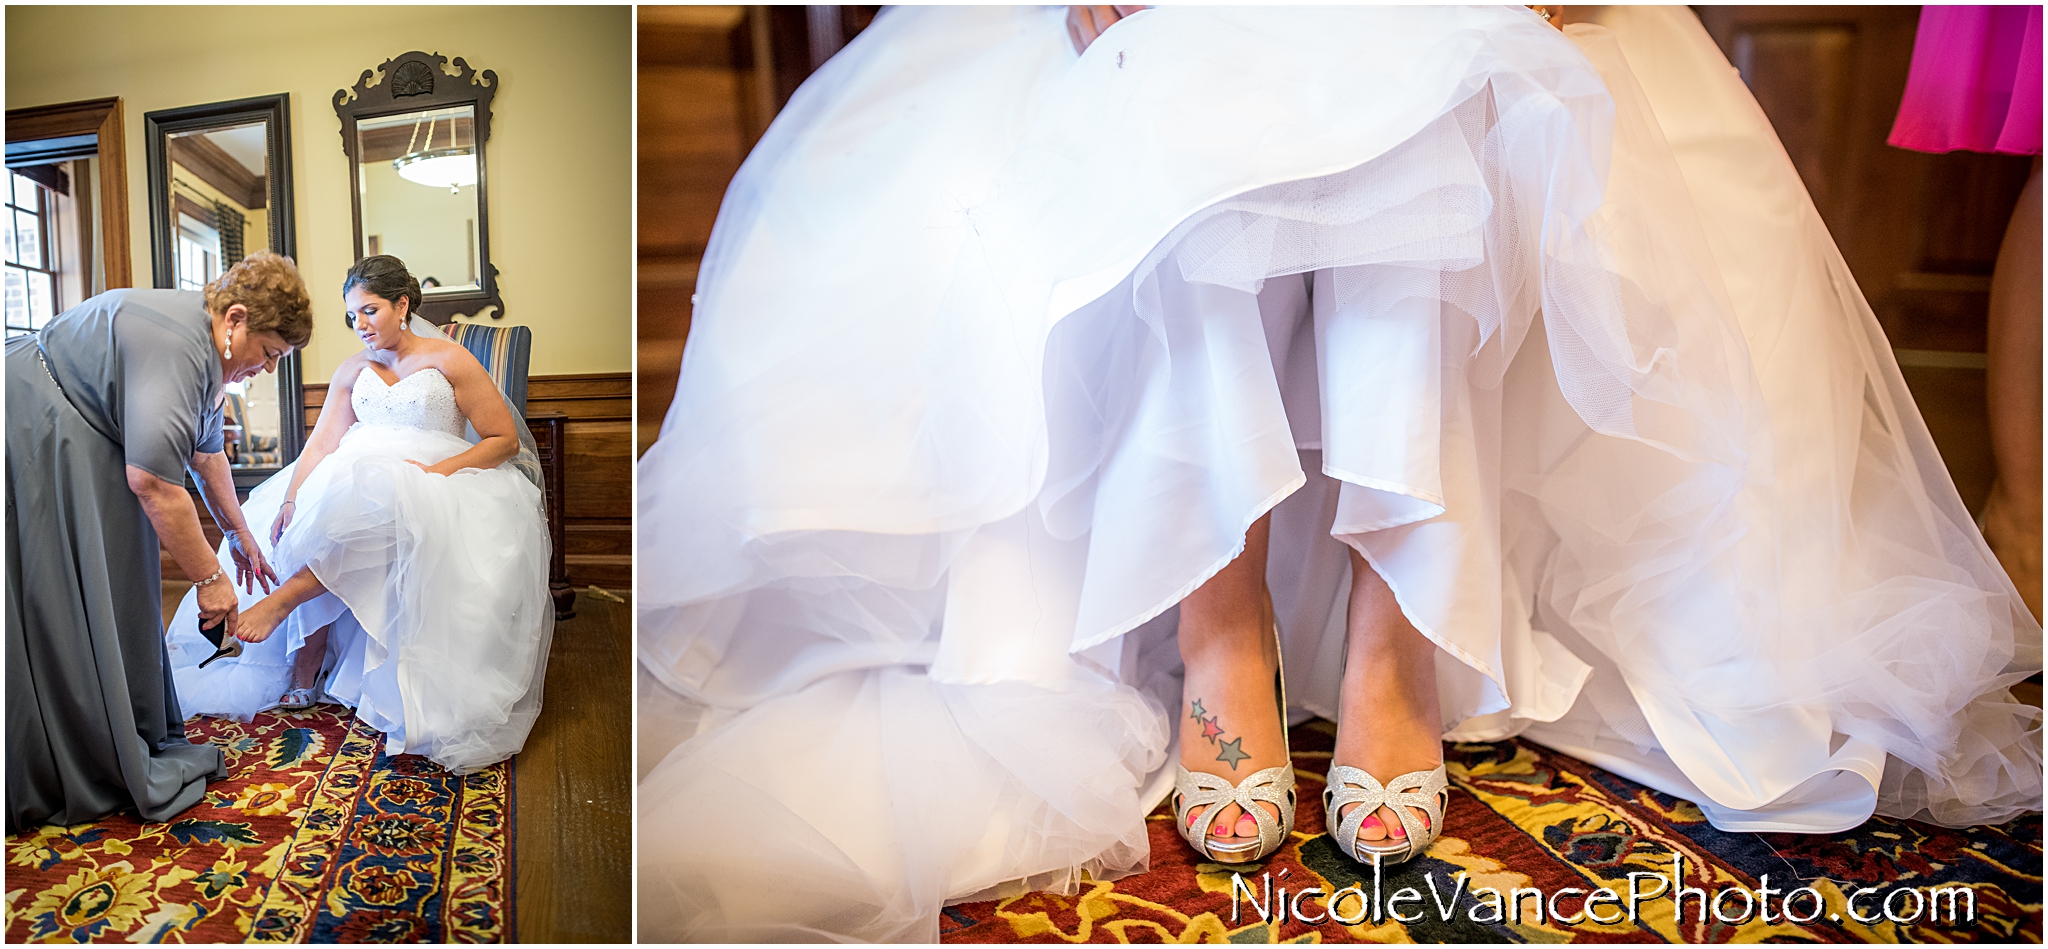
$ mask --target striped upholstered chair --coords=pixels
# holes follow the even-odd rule
[[[527,413],[527,423],[535,439],[546,481],[546,506],[552,553],[550,568],[550,589],[555,601],[558,620],[574,616],[574,595],[567,576],[563,508],[566,496],[566,471],[562,443],[565,419],[555,412],[537,416]],[[528,372],[532,334],[529,326],[470,323],[451,323],[443,327],[448,336],[475,356],[514,405],[527,412]]]
[[[275,436],[258,436],[250,433],[244,396],[230,391],[226,408],[226,422],[235,428],[238,438],[227,446],[230,464],[248,467],[277,467],[281,462],[279,439]]]
[[[443,328],[450,338],[464,347],[480,361],[513,405],[525,411],[532,333],[529,327],[518,325],[490,325],[475,323],[452,323]]]

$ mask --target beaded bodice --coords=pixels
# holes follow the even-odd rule
[[[402,426],[444,432],[460,437],[465,436],[466,420],[458,408],[452,386],[437,368],[423,369],[401,379],[396,384],[387,384],[372,368],[365,366],[359,375],[352,390],[351,404],[359,422]]]

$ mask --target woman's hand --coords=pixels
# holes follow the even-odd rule
[[[1560,5],[1527,5],[1529,9],[1538,13],[1548,24],[1561,31],[1565,25],[1564,6]]]
[[[1077,54],[1082,52],[1110,26],[1121,19],[1141,10],[1148,9],[1143,5],[1118,5],[1114,6],[1069,6],[1067,21],[1068,34]]]
[[[267,595],[279,581],[274,570],[263,554],[252,531],[245,527],[229,535],[228,540],[237,571],[235,583],[248,592],[253,593],[259,584]]]
[[[231,585],[217,580],[196,587],[202,628],[224,620],[226,624],[224,637],[235,637],[239,626],[238,598]]]
[[[461,469],[457,468],[451,470],[446,467],[446,462],[436,464],[431,466],[412,459],[406,459],[408,463],[427,473],[446,477]]]
[[[281,506],[271,528],[271,542],[274,546],[291,522],[295,508],[295,500],[288,499]]]

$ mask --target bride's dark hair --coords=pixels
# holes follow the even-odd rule
[[[358,287],[386,300],[395,302],[401,299],[407,301],[407,317],[417,314],[422,301],[420,283],[408,270],[402,260],[389,255],[373,255],[361,259],[348,271],[342,290],[344,295]]]

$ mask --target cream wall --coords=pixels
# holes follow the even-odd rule
[[[365,195],[363,213],[366,235],[379,235],[382,252],[403,259],[416,278],[438,277],[443,287],[463,286],[468,282],[472,245],[470,234],[475,225],[475,188],[465,188],[457,195],[444,188],[422,186],[401,177],[388,161],[377,161],[361,169]]]
[[[315,302],[316,332],[305,353],[305,381],[322,383],[359,344],[342,322],[341,281],[354,258],[348,171],[331,96],[386,60],[414,49],[465,60],[500,77],[487,149],[491,248],[506,309],[504,321],[534,327],[533,375],[632,371],[631,17],[629,7],[48,7],[7,7],[6,102],[9,109],[113,96],[123,97],[126,118],[133,263],[138,285],[152,285],[143,113],[286,91],[290,96],[298,259]]]

